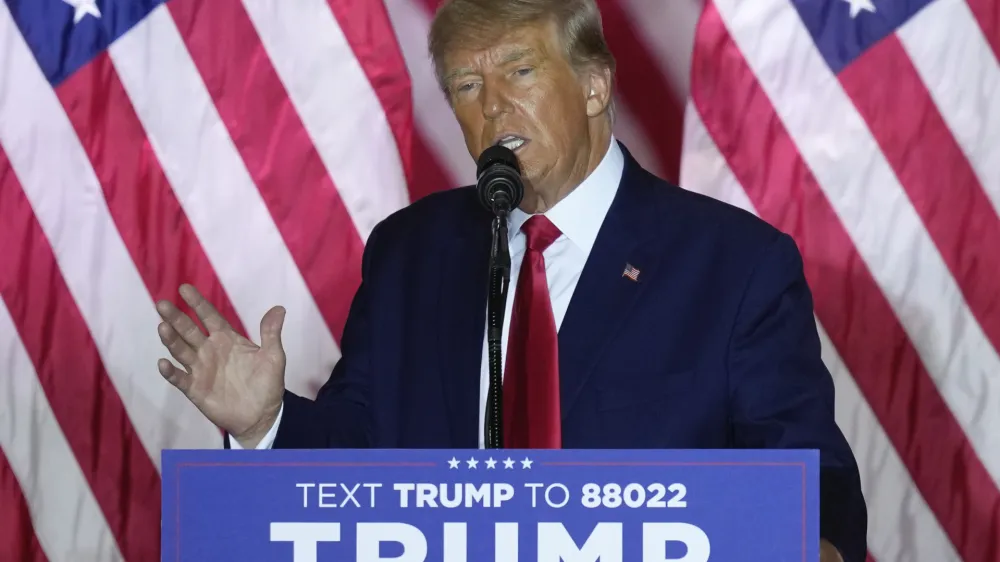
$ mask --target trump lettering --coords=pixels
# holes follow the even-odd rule
[[[540,562],[623,562],[623,523],[603,522],[597,524],[582,544],[578,544],[561,523],[539,522],[537,526],[537,543],[519,553],[519,525],[515,523],[498,523],[494,525],[495,544],[493,562],[515,562],[520,556]],[[358,522],[354,528],[356,535],[354,561],[359,562],[424,562],[428,560],[428,537],[421,528],[402,522]],[[681,522],[647,522],[642,524],[642,562],[708,562],[711,549],[708,537],[699,526]],[[270,526],[271,542],[292,542],[292,562],[318,562],[318,543],[323,542],[346,542],[342,532],[349,526],[331,522],[273,522]],[[438,531],[443,539],[443,562],[468,562],[468,530],[465,522],[450,522],[442,525]],[[670,542],[683,543],[685,552],[681,558],[666,558],[666,545]],[[381,543],[395,543],[397,550],[391,556],[381,557]],[[331,556],[330,561],[346,559],[346,553],[338,552],[336,557]]]
[[[393,487],[399,494],[399,505],[404,508],[411,507],[440,507],[449,508],[482,506],[487,507],[499,507],[514,496],[514,487],[506,483],[483,483],[478,485],[470,483],[396,483]]]

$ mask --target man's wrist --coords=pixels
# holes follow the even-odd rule
[[[274,428],[279,419],[284,405],[280,402],[277,407],[269,409],[263,418],[246,431],[238,435],[233,435],[234,439],[245,449],[256,449],[261,442]]]

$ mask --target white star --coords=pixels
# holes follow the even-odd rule
[[[485,461],[487,469],[491,469],[495,468],[496,462],[498,461],[494,460],[492,457]]]
[[[512,469],[515,462],[516,461],[514,461],[508,457],[508,458],[503,461],[505,469]]]
[[[521,461],[522,467],[524,469],[530,469],[533,461],[532,461],[527,458],[525,458],[525,459]]]
[[[457,469],[459,465],[460,461],[458,461],[454,456],[452,459],[448,461],[449,467],[451,469]]]
[[[876,10],[872,0],[842,0],[850,4],[850,15],[852,19],[856,18],[862,9],[874,14]]]
[[[101,18],[101,13],[96,4],[96,0],[63,0],[63,2],[73,7],[74,9],[74,24],[79,23],[87,14],[99,19]]]
[[[470,460],[466,461],[468,465],[468,468],[473,469],[477,468],[478,462],[479,461],[473,458],[470,458]]]

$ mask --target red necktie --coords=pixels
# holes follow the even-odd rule
[[[504,446],[508,448],[561,448],[561,426],[557,334],[545,272],[544,250],[560,236],[561,232],[544,215],[535,215],[527,220],[522,227],[527,239],[526,249],[518,277],[509,329],[507,353],[503,387]]]

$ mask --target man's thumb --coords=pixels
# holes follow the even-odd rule
[[[269,310],[262,318],[260,327],[261,339],[261,347],[269,351],[282,350],[281,332],[286,313],[285,309],[280,306],[275,306]]]

